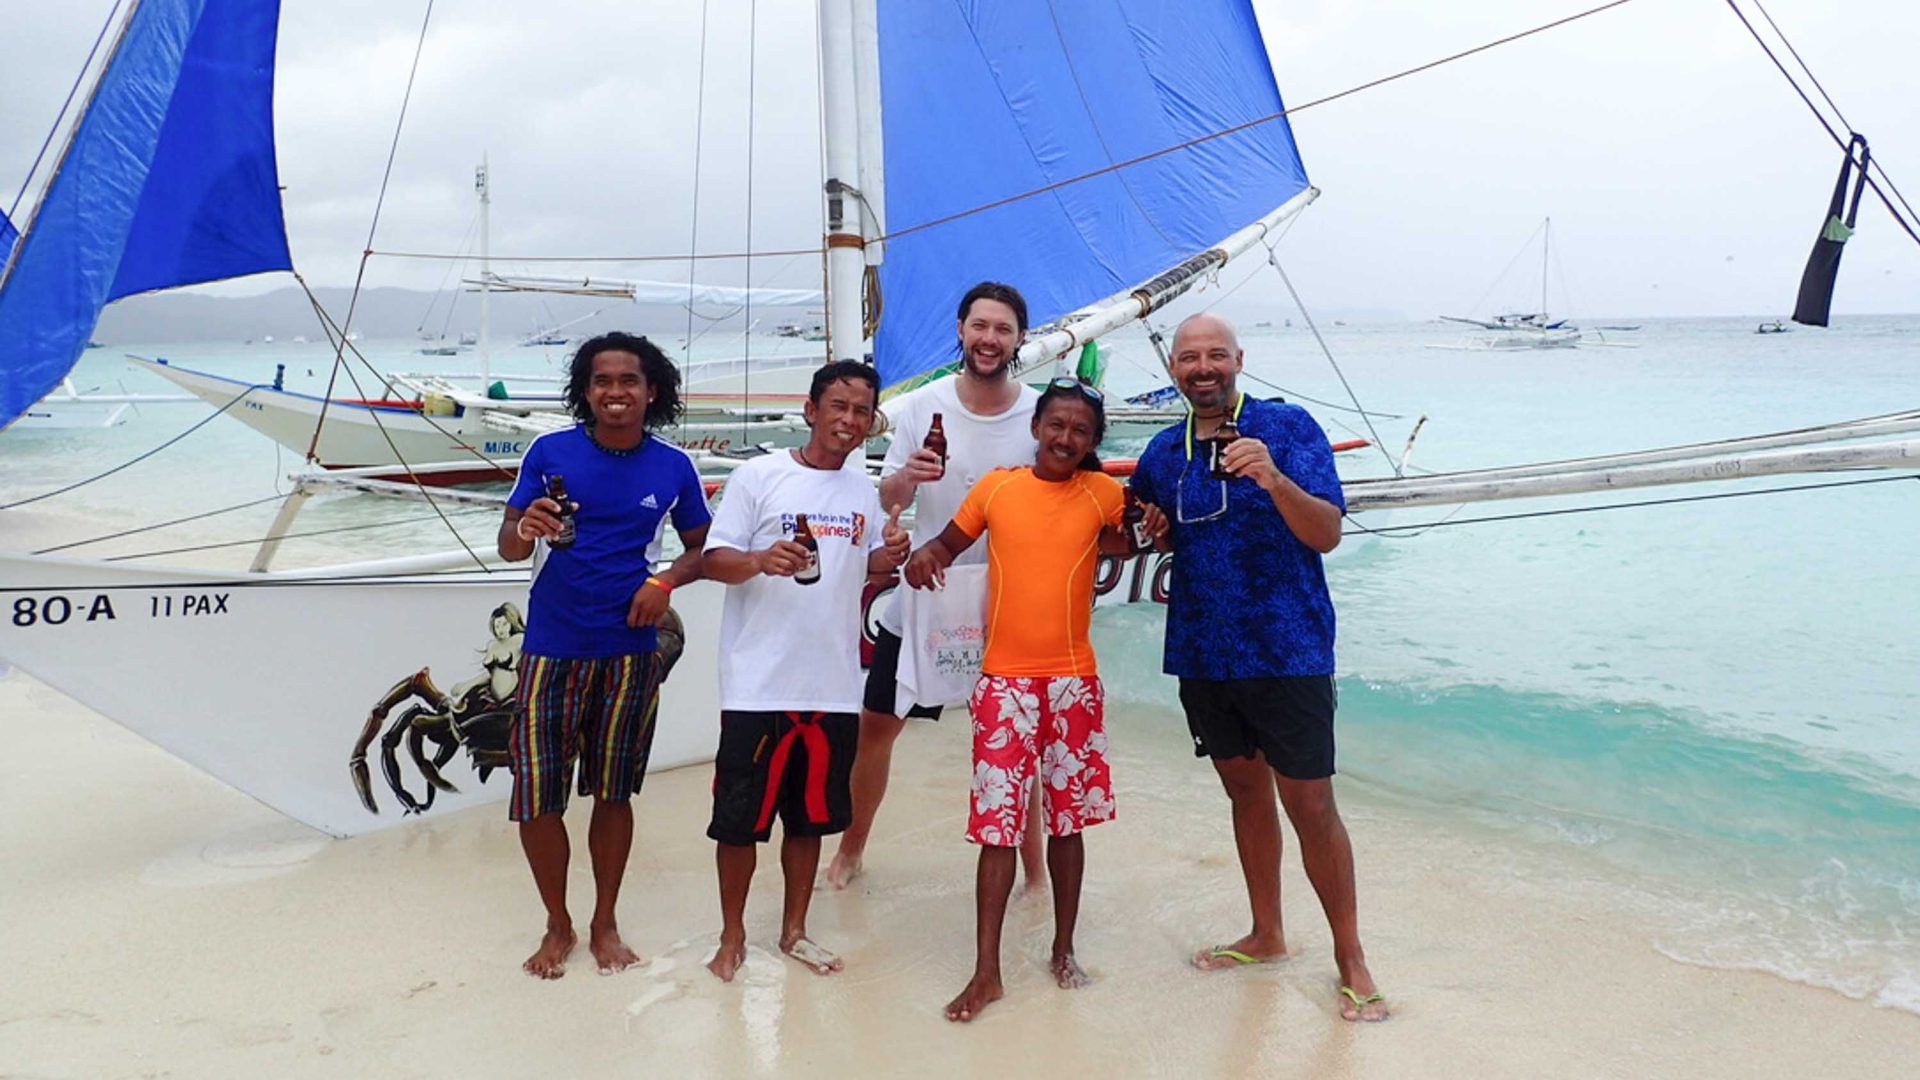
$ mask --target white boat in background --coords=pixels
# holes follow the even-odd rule
[[[112,427],[124,422],[127,413],[138,405],[195,403],[203,399],[191,394],[154,394],[81,392],[69,377],[62,379],[60,388],[31,405],[15,420],[15,424],[24,430],[68,430]]]
[[[1559,349],[1577,347],[1582,341],[1583,333],[1566,318],[1555,318],[1548,312],[1548,282],[1551,248],[1551,219],[1547,218],[1541,225],[1542,247],[1540,282],[1540,304],[1538,310],[1498,314],[1489,319],[1447,315],[1440,316],[1443,321],[1476,327],[1485,333],[1471,336],[1460,342],[1448,344],[1429,344],[1427,348],[1473,351],[1493,351],[1539,349]]]

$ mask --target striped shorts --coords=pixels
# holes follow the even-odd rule
[[[639,787],[644,776],[654,727],[654,652],[604,658],[566,659],[524,654],[518,713],[509,740],[509,757],[514,780],[509,819],[522,822],[565,809],[578,758],[578,792],[583,797],[625,802]]]

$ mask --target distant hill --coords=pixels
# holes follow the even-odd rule
[[[295,287],[248,297],[223,297],[179,291],[143,295],[117,302],[106,309],[92,338],[110,344],[242,341],[301,336],[318,342],[325,334],[304,293]],[[676,340],[687,332],[687,310],[679,305],[635,304],[603,299],[521,294],[493,294],[490,303],[491,332],[496,342],[509,343],[565,323],[565,335],[576,338],[617,328]],[[366,339],[385,340],[413,337],[422,333],[454,339],[479,330],[477,293],[439,294],[409,289],[385,287],[362,291],[352,325]],[[1298,311],[1257,303],[1227,302],[1220,310],[1244,327],[1291,318],[1300,326]],[[753,315],[763,333],[784,322],[819,323],[823,318],[817,309],[756,306]],[[1315,312],[1318,322],[1376,323],[1405,321],[1402,311],[1350,308]],[[745,311],[702,307],[694,330],[740,331],[746,325]],[[350,289],[321,287],[315,293],[335,321],[346,317]]]
[[[257,340],[270,335],[283,342],[297,335],[320,341],[325,333],[305,293],[293,287],[248,297],[223,297],[183,292],[168,292],[132,297],[107,307],[92,338],[107,343],[209,342]],[[573,338],[611,329],[684,336],[687,326],[687,310],[677,305],[635,304],[603,299],[520,294],[493,294],[490,303],[491,333],[497,342],[510,342],[599,311],[598,315],[568,326],[563,332]],[[368,339],[406,338],[423,332],[452,338],[479,331],[479,305],[477,293],[441,294],[398,288],[376,288],[363,291],[355,310],[352,328]],[[783,322],[819,321],[802,308],[755,308],[754,317],[766,329]],[[323,288],[314,290],[324,308],[337,321],[346,318],[350,289]],[[709,326],[737,331],[745,325],[744,311],[721,318],[702,317],[694,322],[696,332]]]

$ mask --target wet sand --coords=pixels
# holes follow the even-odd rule
[[[1,1076],[265,1076],[609,1075],[768,1076],[1012,1075],[1405,1077],[1410,1076],[1900,1077],[1920,1058],[1920,1018],[1761,974],[1697,969],[1660,956],[1649,928],[1580,889],[1567,868],[1530,850],[1438,827],[1410,803],[1349,777],[1337,788],[1355,840],[1368,956],[1396,1011],[1390,1023],[1360,1027],[1339,1020],[1328,936],[1288,835],[1285,912],[1293,959],[1270,967],[1205,974],[1186,965],[1194,948],[1239,936],[1247,918],[1222,795],[1183,741],[1117,706],[1113,725],[1120,819],[1090,832],[1079,954],[1096,983],[1061,992],[1045,976],[1051,912],[1044,901],[1017,899],[1008,919],[1007,997],[967,1027],[940,1017],[971,968],[973,849],[960,840],[967,747],[960,726],[913,725],[896,752],[894,781],[860,882],[815,900],[812,935],[847,958],[844,975],[820,979],[777,954],[778,859],[765,851],[748,914],[753,947],[739,981],[723,986],[704,970],[719,924],[706,822],[709,772],[697,767],[652,776],[637,803],[636,851],[621,908],[624,935],[651,963],[618,976],[598,977],[582,944],[565,979],[541,984],[519,972],[543,918],[501,804],[336,842],[291,823],[18,672],[0,680],[0,834]],[[575,915],[583,935],[591,888],[580,812],[575,826]]]

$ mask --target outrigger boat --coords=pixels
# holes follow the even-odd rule
[[[1020,282],[1039,326],[1019,353],[1020,370],[1059,369],[1090,340],[1160,310],[1259,247],[1315,197],[1295,148],[1250,0],[1052,5],[1013,0],[956,7],[908,0],[821,0],[828,356],[873,358],[887,387],[923,380],[951,344],[953,298],[985,277]],[[0,555],[0,656],[225,782],[317,829],[343,836],[504,796],[505,784],[483,780],[498,757],[498,692],[485,690],[478,659],[506,637],[525,604],[529,573],[471,549],[283,570],[275,565],[304,504],[331,491],[387,495],[489,511],[498,495],[396,483],[348,470],[301,476],[247,572]],[[140,0],[129,5],[0,276],[0,418],[12,418],[71,370],[105,302],[131,293],[289,267],[272,136],[271,95],[278,8],[274,0]],[[1920,466],[1920,411],[1746,440],[1460,474],[1349,481],[1349,517],[1364,530],[1393,508],[1826,470]],[[709,760],[717,740],[716,655],[721,587],[704,581],[675,592],[686,648],[662,693],[653,759],[660,768]],[[1171,555],[1103,561],[1099,603],[1163,600]],[[951,154],[954,129],[968,130],[975,153]],[[1082,84],[1073,72],[1098,67],[1101,79]],[[376,427],[395,414],[368,403]],[[1880,436],[1868,445],[1816,445]]]

